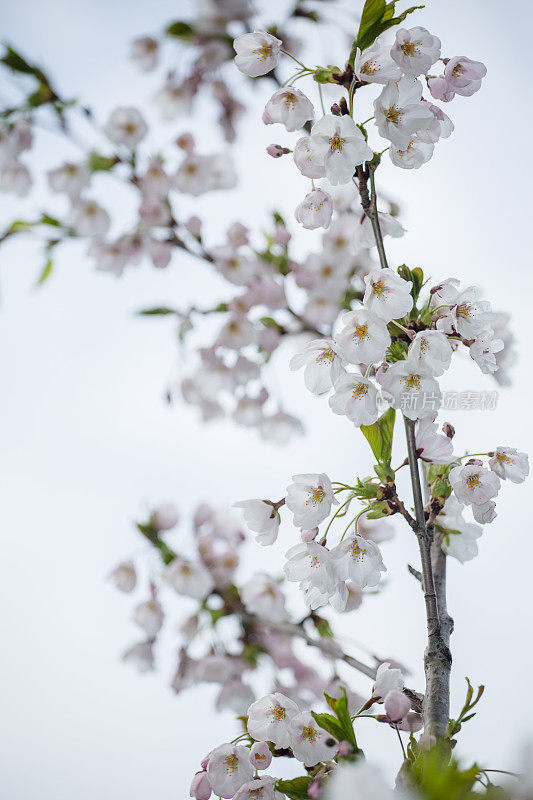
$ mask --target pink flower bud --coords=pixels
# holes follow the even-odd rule
[[[282,156],[291,152],[289,148],[285,148],[278,144],[272,144],[267,146],[266,150],[269,155],[274,158],[278,158]]]
[[[201,764],[202,770],[206,771],[209,763],[209,756],[206,756],[201,762]]]
[[[483,462],[479,459],[469,459],[467,463],[467,465],[483,466]]]
[[[192,216],[185,222],[185,227],[189,233],[193,236],[198,239],[201,237],[201,231],[202,223],[200,219],[196,216]]]
[[[407,714],[411,708],[410,701],[403,692],[396,690],[392,690],[386,695],[384,703],[385,709],[390,721],[395,723],[401,721]]]
[[[308,796],[314,800],[316,800],[316,798],[320,798],[323,792],[323,784],[321,779],[317,778],[309,784],[308,791]]]
[[[337,751],[337,755],[341,757],[347,757],[352,753],[353,749],[348,741],[343,740],[339,742]]]
[[[284,225],[277,225],[274,234],[273,238],[276,243],[281,246],[286,246],[291,238],[291,234]]]
[[[450,440],[454,438],[455,432],[455,428],[449,423],[444,423],[442,428],[443,432]]]
[[[312,528],[314,529],[305,530],[301,530],[301,537],[304,542],[308,542],[313,541],[316,537],[318,533],[318,528]]]
[[[179,514],[176,508],[173,504],[163,504],[154,510],[152,517],[152,523],[157,530],[171,530],[177,523],[179,518]]]
[[[332,114],[337,116],[341,116],[341,111],[340,107],[337,103],[333,103],[335,104],[332,104],[331,109],[330,108]]]
[[[212,790],[206,771],[200,771],[195,774],[191,783],[190,790],[190,796],[195,798],[195,800],[209,800]]]
[[[261,770],[266,769],[270,766],[272,759],[272,755],[267,743],[259,741],[253,744],[250,751],[250,762],[256,769]]]

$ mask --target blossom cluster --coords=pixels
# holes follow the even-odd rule
[[[109,579],[118,590],[130,595],[146,580],[143,599],[134,606],[132,621],[143,633],[145,638],[129,646],[122,659],[144,673],[155,669],[155,653],[159,637],[171,628],[179,631],[178,659],[171,682],[172,691],[179,693],[194,685],[204,683],[219,687],[215,703],[217,710],[230,709],[236,714],[244,714],[255,699],[257,691],[280,691],[303,709],[322,698],[324,691],[335,697],[339,690],[339,679],[310,666],[298,648],[298,637],[322,655],[325,667],[345,657],[339,643],[324,637],[330,623],[313,612],[296,624],[288,610],[287,593],[282,581],[263,572],[256,572],[244,578],[239,577],[240,551],[246,539],[240,525],[227,509],[215,509],[205,504],[198,506],[192,520],[192,539],[188,542],[182,531],[175,539],[180,545],[175,549],[168,544],[168,538],[180,523],[176,506],[166,504],[155,508],[146,522],[137,525],[138,530],[160,557],[154,562],[145,558],[121,561],[110,573]],[[363,601],[363,592],[353,587],[348,612],[359,608]],[[357,693],[348,689],[351,707],[359,707],[363,701]],[[276,675],[282,669],[284,678],[271,680],[272,669],[266,669],[270,661]],[[179,625],[169,622],[174,606],[179,620]],[[378,524],[383,536],[390,535],[385,524]],[[213,633],[224,643],[213,647]]]
[[[306,709],[302,710],[293,700],[280,692],[268,694],[251,704],[245,715],[246,732],[233,741],[214,748],[201,762],[201,768],[195,775],[190,786],[190,796],[198,800],[208,800],[212,793],[223,798],[252,799],[259,796],[273,800],[290,785],[262,771],[270,768],[275,758],[290,757],[301,763],[307,771],[306,785],[307,795],[311,798],[318,798],[329,781],[333,780],[340,764],[353,762],[361,753],[357,746],[353,726],[361,713],[394,728],[412,734],[422,729],[421,715],[411,710],[411,702],[404,692],[404,680],[401,670],[385,662],[378,669],[370,698],[356,711],[350,708],[346,691],[337,701],[325,694],[330,709],[335,711],[338,718]],[[379,713],[379,705],[383,706],[384,713]]]

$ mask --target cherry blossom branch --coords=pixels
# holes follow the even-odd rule
[[[415,532],[418,541],[422,570],[422,584],[425,604],[428,641],[424,656],[426,687],[423,709],[425,729],[428,734],[439,738],[445,736],[449,715],[449,682],[452,658],[449,647],[449,640],[453,624],[450,619],[443,630],[439,609],[446,613],[446,583],[445,558],[437,558],[436,548],[440,549],[440,539],[435,545],[433,539],[433,528],[428,530],[426,521],[418,463],[415,422],[404,416],[416,525],[415,527],[405,513],[401,512]],[[381,266],[385,270],[388,266],[378,215],[374,176],[375,166],[369,163],[366,172],[362,166],[356,167],[362,208],[371,222]],[[437,598],[432,559],[432,543],[433,545],[435,566],[438,570],[440,605]],[[368,179],[370,179],[371,195],[368,189]]]

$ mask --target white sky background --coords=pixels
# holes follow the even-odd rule
[[[32,287],[43,262],[39,248],[27,240],[0,249],[2,305],[1,312],[2,524],[0,583],[3,600],[1,683],[4,697],[0,741],[0,794],[8,800],[92,800],[95,796],[125,800],[185,798],[197,762],[233,730],[231,716],[213,713],[213,691],[203,686],[177,698],[167,689],[174,638],[169,624],[159,673],[142,678],[118,661],[119,652],[139,637],[130,620],[133,599],[117,595],[104,580],[111,566],[141,547],[130,522],[157,501],[175,500],[185,513],[201,498],[220,504],[255,496],[279,497],[294,472],[324,471],[340,481],[368,473],[371,463],[361,435],[306,392],[300,375],[288,374],[289,347],[276,356],[272,387],[307,421],[308,434],[282,451],[227,423],[202,426],[191,408],[163,403],[164,386],[177,374],[172,322],[134,319],[135,308],[163,303],[184,305],[201,295],[207,305],[219,291],[208,270],[177,255],[168,271],[132,267],[121,280],[96,272],[78,244],[64,248],[51,281],[39,292]],[[457,449],[488,450],[501,443],[533,452],[530,418],[532,383],[528,346],[533,288],[527,239],[530,227],[530,9],[525,1],[512,3],[512,15],[495,2],[432,2],[410,24],[423,24],[442,39],[446,55],[463,54],[485,61],[489,71],[481,91],[472,98],[458,98],[445,108],[457,126],[452,138],[437,145],[435,157],[419,171],[396,170],[385,157],[380,184],[402,201],[407,236],[389,246],[391,262],[420,266],[438,280],[452,275],[482,284],[496,307],[512,312],[520,351],[513,390],[502,391],[497,412],[454,412],[446,416],[457,427]],[[464,676],[488,685],[478,715],[462,732],[459,752],[492,768],[513,768],[517,749],[531,726],[531,563],[533,556],[528,509],[531,487],[508,485],[500,492],[497,521],[485,530],[477,560],[465,566],[450,564],[449,609],[455,618],[452,710],[459,711],[464,694]],[[129,41],[185,14],[179,3],[29,1],[3,8],[2,37],[48,68],[64,94],[80,96],[104,118],[114,105],[132,103],[143,106],[160,82],[152,76],[140,76],[125,58]],[[186,203],[206,216],[213,241],[235,218],[259,228],[274,205],[289,217],[308,184],[287,161],[274,162],[263,153],[266,143],[294,141],[280,128],[263,128],[258,117],[271,88],[265,83],[255,92],[258,114],[244,125],[236,156],[242,182],[238,191]],[[413,683],[422,688],[421,659],[425,638],[422,598],[404,563],[417,560],[414,539],[400,524],[396,540],[382,548],[389,569],[387,590],[341,622],[343,631],[383,655],[395,655],[414,667]],[[214,124],[197,120],[167,125],[159,141],[191,129],[207,152],[223,147]],[[376,758],[399,753],[391,731],[362,720],[361,741]],[[295,533],[287,523],[275,548],[260,553],[251,545],[247,566],[265,565],[276,572]],[[447,379],[445,388],[482,390],[493,386],[466,358]],[[44,133],[37,147],[48,167],[79,155],[59,138]],[[4,197],[0,199],[1,228],[29,206]],[[342,60],[320,42],[311,60],[325,64]],[[103,199],[123,197],[104,177],[96,184]],[[36,209],[41,206],[46,187],[39,182],[28,204]],[[115,231],[127,224],[131,211],[126,199]],[[369,683],[355,675],[353,686],[365,692]],[[56,197],[48,208],[63,213],[62,200]],[[269,3],[273,22],[282,0]]]

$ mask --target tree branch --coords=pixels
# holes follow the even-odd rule
[[[404,416],[416,525],[411,524],[418,540],[422,571],[422,584],[426,613],[427,635],[427,645],[424,655],[426,687],[423,705],[425,732],[438,738],[445,736],[449,715],[449,682],[452,659],[449,647],[449,640],[453,623],[446,613],[446,583],[445,558],[439,557],[440,542],[435,544],[433,526],[428,530],[425,514],[416,447],[415,422]],[[371,222],[381,267],[388,268],[387,260],[377,210],[377,201],[374,178],[375,165],[368,164],[365,172],[362,166],[356,167],[362,208]],[[437,570],[438,597],[435,583],[433,561]],[[367,188],[370,179],[371,196]]]

